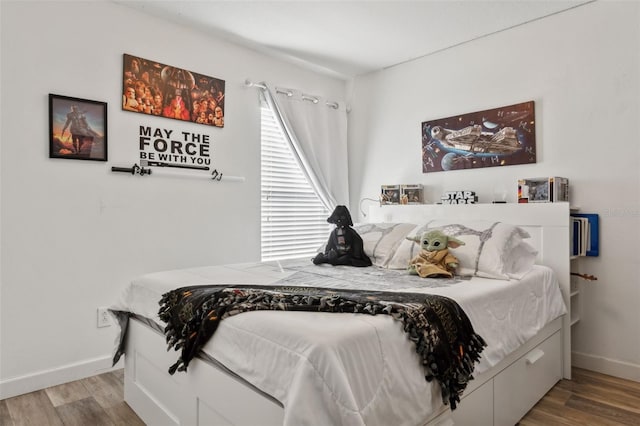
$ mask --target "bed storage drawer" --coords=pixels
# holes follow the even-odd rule
[[[167,352],[164,336],[135,319],[131,319],[128,330],[125,360],[125,400],[146,424],[151,425],[173,426],[184,425],[190,426],[273,425],[282,425],[284,420],[284,412],[281,405],[275,401],[262,395],[252,388],[218,368],[198,358],[192,360],[187,372],[181,372],[171,375],[167,372],[168,366],[175,362],[177,355],[174,351]]]
[[[452,417],[455,425],[460,425],[489,426],[493,425],[493,380],[490,380],[463,397],[457,409],[452,412]]]
[[[495,425],[513,426],[534,406],[536,402],[562,378],[561,335],[559,330],[512,364],[494,378],[494,401]],[[519,398],[513,398],[516,394]]]

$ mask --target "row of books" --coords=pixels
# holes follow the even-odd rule
[[[571,240],[571,256],[599,256],[599,218],[597,214],[586,214],[572,213],[571,218],[570,234]]]

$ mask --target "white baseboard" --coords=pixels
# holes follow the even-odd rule
[[[48,370],[0,381],[0,400],[20,395],[69,382],[100,374],[124,367],[122,358],[116,365],[112,367],[112,356],[105,356],[71,364]]]
[[[640,382],[640,365],[625,362],[578,352],[572,352],[572,366],[598,372],[604,374],[629,380]]]

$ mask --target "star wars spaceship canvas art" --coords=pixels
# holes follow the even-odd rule
[[[534,101],[440,119],[422,122],[422,161],[423,173],[485,167],[532,163],[536,162]]]

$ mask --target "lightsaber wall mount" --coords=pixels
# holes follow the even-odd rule
[[[246,177],[224,175],[215,168],[210,174],[191,174],[161,170],[170,168],[181,169],[204,170],[209,170],[209,167],[203,166],[199,166],[179,165],[167,163],[151,162],[143,160],[140,167],[137,163],[130,167],[111,167],[111,172],[118,172],[141,176],[148,175],[156,175],[171,177],[178,177],[197,178],[218,181],[225,181],[244,182]],[[162,169],[154,171],[144,166],[154,166]]]
[[[141,167],[136,164],[135,164],[131,167],[118,167],[114,166],[110,168],[112,172],[117,172],[128,173],[134,175],[138,174],[138,175],[142,176],[147,175],[151,175],[152,171],[152,170]]]

